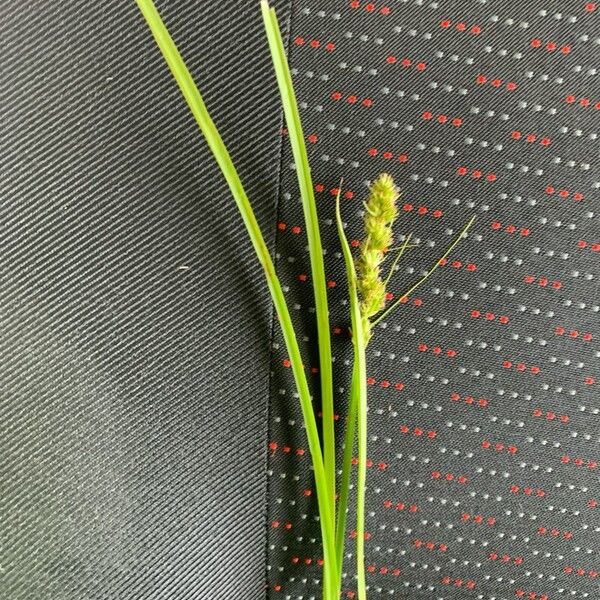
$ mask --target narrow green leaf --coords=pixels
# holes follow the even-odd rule
[[[290,141],[294,158],[305,220],[311,267],[312,281],[315,300],[318,339],[322,410],[324,459],[329,487],[329,498],[335,522],[335,487],[336,481],[335,458],[335,442],[333,388],[333,373],[326,277],[315,197],[305,140],[291,75],[281,34],[274,9],[270,8],[267,0],[262,0],[261,4],[262,14],[272,59],[283,107]]]
[[[357,587],[359,600],[366,600],[366,576],[364,551],[366,479],[367,445],[368,440],[367,429],[367,382],[366,359],[365,327],[358,297],[356,269],[348,241],[345,235],[341,215],[340,202],[341,184],[336,199],[336,218],[338,234],[345,263],[349,295],[354,353],[355,376],[353,374],[351,396],[356,400],[358,452],[356,544]],[[343,541],[339,540],[340,528],[338,528],[336,539],[337,545],[336,549],[339,557],[340,549],[343,557]],[[347,435],[346,441],[351,447],[354,440],[349,440]]]
[[[168,32],[152,0],[135,0],[147,23],[158,46],[217,162],[225,178],[237,205],[257,256],[262,266],[281,326],[300,400],[315,476],[325,559],[331,573],[335,575],[334,519],[330,498],[330,483],[325,469],[317,424],[307,379],[302,362],[301,354],[286,301],[270,255],[252,208],[231,157],[176,46]],[[330,589],[335,589],[332,580]]]
[[[476,216],[473,216],[466,225],[457,237],[440,258],[436,262],[432,268],[406,292],[400,296],[397,300],[379,315],[376,319],[372,321],[372,328],[388,316],[395,308],[401,304],[404,298],[408,298],[419,287],[435,272],[440,265],[449,255],[459,243],[467,232],[475,220]]]

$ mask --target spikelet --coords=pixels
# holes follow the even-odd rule
[[[385,284],[381,276],[381,266],[385,258],[386,253],[393,243],[392,225],[397,215],[397,208],[396,203],[399,197],[399,192],[394,183],[393,179],[389,174],[383,173],[371,184],[369,195],[365,205],[364,223],[365,227],[365,238],[361,243],[356,264],[358,280],[357,284],[361,302],[361,314],[366,321],[383,309],[385,304]],[[366,338],[370,337],[369,330]]]

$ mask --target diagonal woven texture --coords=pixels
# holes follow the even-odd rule
[[[264,598],[266,417],[269,373],[271,311],[260,272],[235,207],[133,1],[90,2],[86,0],[52,3],[29,0],[0,0],[0,392],[0,536],[0,597],[12,600],[197,599]],[[268,237],[274,229],[279,163],[281,114],[257,6],[232,0],[212,3],[169,0],[156,2],[198,81],[236,161]],[[287,2],[278,3],[284,21]]]
[[[411,233],[421,246],[406,254],[391,288],[398,298],[440,255],[473,213],[478,217],[470,235],[424,287],[378,328],[369,350],[370,466],[368,473],[367,555],[369,599],[438,600],[482,600],[598,598],[600,520],[598,404],[600,330],[598,194],[598,123],[600,92],[597,81],[599,4],[581,1],[520,2],[516,0],[444,1],[356,1],[296,0],[292,20],[290,51],[311,157],[327,257],[338,382],[339,432],[343,432],[343,408],[348,393],[350,348],[343,264],[333,222],[334,195],[341,176],[345,179],[342,208],[351,240],[361,237],[361,213],[367,182],[384,170],[393,174],[403,192],[397,235]],[[305,437],[282,342],[276,328],[270,427],[270,473],[269,596],[272,600],[319,598],[321,577],[316,504]],[[306,332],[306,364],[314,368],[310,283],[301,212],[289,150],[285,147],[278,233],[279,271]],[[343,598],[355,598],[352,531],[349,531]]]

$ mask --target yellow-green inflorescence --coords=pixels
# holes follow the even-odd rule
[[[364,222],[365,226],[365,238],[361,243],[356,263],[358,281],[357,285],[360,296],[361,303],[360,307],[365,325],[365,333],[366,341],[370,340],[371,334],[370,319],[384,308],[386,296],[386,283],[381,275],[381,267],[387,252],[391,248],[393,241],[392,225],[397,215],[397,201],[400,194],[390,174],[383,173],[371,184],[368,198],[365,204]]]

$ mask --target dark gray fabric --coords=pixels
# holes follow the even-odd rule
[[[2,0],[0,4],[0,535],[0,597],[8,600],[199,599],[264,598],[265,508],[265,447],[271,312],[264,283],[236,208],[133,2]],[[165,0],[157,4],[179,45],[232,152],[268,238],[272,239],[278,181],[281,115],[257,5],[233,0],[213,3]],[[277,5],[285,22],[287,1]]]

